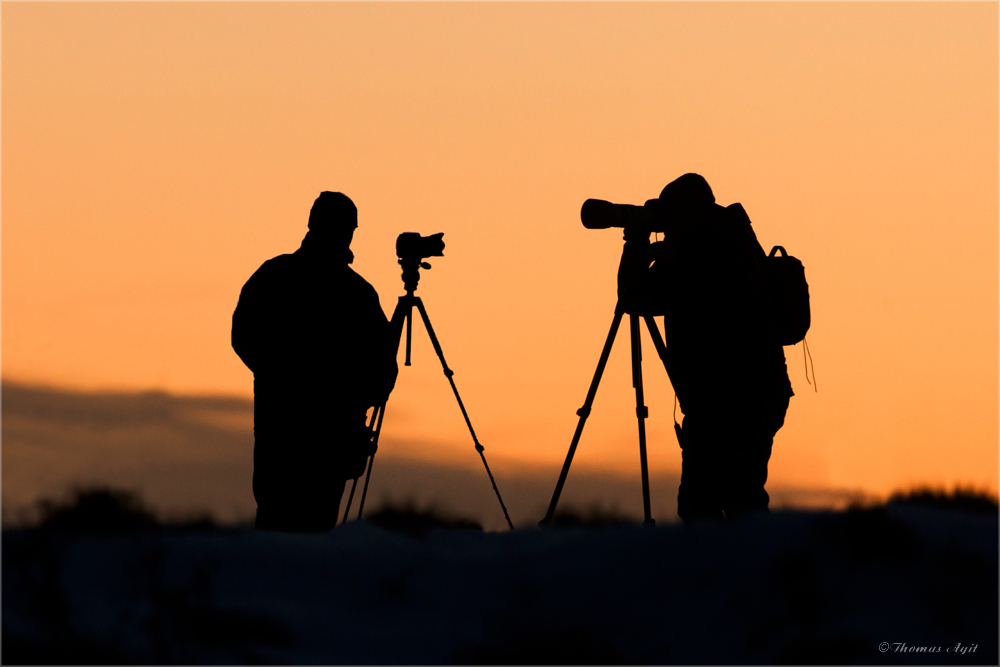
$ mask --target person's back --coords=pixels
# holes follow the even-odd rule
[[[767,509],[769,498],[764,488],[774,435],[783,423],[791,392],[782,347],[773,336],[765,307],[764,256],[742,205],[718,206],[707,182],[697,174],[688,174],[667,185],[659,199],[670,222],[663,242],[651,249],[656,261],[650,271],[660,312],[665,312],[666,361],[669,375],[685,416],[679,434],[683,460],[682,479],[678,497],[678,514],[684,519],[731,516],[745,511]]]
[[[739,401],[748,392],[788,391],[782,346],[774,341],[766,315],[764,288],[764,256],[743,208],[738,203],[726,208],[713,203],[691,211],[677,219],[657,256],[653,271],[660,285],[667,285],[664,322],[671,378],[683,405],[709,398],[714,401]]]
[[[266,261],[244,286],[233,319],[232,339],[234,350],[254,373],[255,409],[254,492],[258,505],[258,527],[297,530],[323,530],[334,526],[345,481],[356,474],[359,456],[364,456],[366,409],[384,402],[395,381],[396,367],[387,322],[374,289],[347,265],[353,258],[349,246],[356,223],[356,210],[348,198],[338,193],[323,193],[314,206],[308,233],[299,251]]]

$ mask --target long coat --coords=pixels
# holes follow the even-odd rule
[[[348,266],[350,251],[345,249],[343,256],[305,245],[294,253],[279,256],[265,262],[244,285],[233,318],[232,347],[254,374],[254,492],[258,505],[313,506],[334,501],[326,496],[343,487],[332,483],[347,478],[345,458],[355,449],[364,426],[365,410],[386,400],[396,379],[395,347],[389,339],[389,326],[374,288]]]

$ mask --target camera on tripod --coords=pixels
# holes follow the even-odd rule
[[[664,233],[669,225],[669,218],[661,199],[650,199],[642,206],[626,204],[617,204],[603,200],[595,199],[587,199],[584,203],[581,210],[581,222],[586,229],[606,229],[612,227],[616,227],[639,231]]]
[[[636,415],[638,423],[641,476],[645,525],[653,525],[649,487],[645,423],[648,413],[644,400],[640,330],[641,322],[645,322],[658,355],[666,368],[666,347],[653,315],[664,315],[659,301],[650,299],[647,287],[651,258],[644,246],[648,246],[650,233],[667,233],[674,217],[662,199],[650,199],[642,206],[619,204],[597,199],[587,199],[581,208],[581,222],[586,229],[624,228],[626,241],[619,272],[619,298],[608,335],[584,404],[577,412],[579,421],[545,517],[541,520],[540,525],[551,525],[554,519],[556,508],[587,419],[590,415],[594,399],[623,318],[627,313],[631,342],[632,383],[636,396]],[[630,249],[630,245],[641,246]],[[641,243],[630,244],[633,240]]]
[[[428,257],[443,256],[444,245],[443,238],[443,232],[427,236],[422,236],[418,233],[408,232],[399,234],[396,243],[396,251],[398,262],[403,269],[402,277],[407,294],[412,295],[416,289],[419,279],[419,268],[430,269],[432,265],[422,260]]]
[[[396,243],[396,253],[401,262],[410,260],[421,261],[426,258],[431,257],[443,256],[443,250],[445,246],[443,239],[443,232],[427,236],[422,236],[418,233],[408,232],[399,234]]]
[[[454,373],[447,365],[443,352],[421,298],[415,294],[420,276],[419,268],[430,269],[430,264],[423,262],[424,258],[443,256],[444,245],[442,232],[424,237],[417,233],[409,232],[398,235],[396,243],[398,262],[403,268],[402,277],[406,294],[400,297],[390,322],[390,327],[397,351],[405,328],[405,366],[410,366],[413,310],[417,310],[452,389],[472,438],[476,450],[480,456],[510,529],[514,528],[486,460],[483,446],[478,440],[453,378]],[[357,517],[361,518],[374,459],[374,452],[377,448],[385,407],[384,403],[373,412],[368,428],[372,433],[373,450],[368,459],[366,477]],[[344,514],[343,522],[347,520],[357,483],[355,478]]]

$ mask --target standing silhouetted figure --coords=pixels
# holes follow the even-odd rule
[[[329,530],[335,525],[346,480],[361,475],[371,445],[365,425],[366,409],[385,402],[396,379],[395,346],[390,343],[388,323],[374,288],[348,266],[354,259],[349,247],[357,224],[357,209],[351,200],[341,193],[323,192],[315,201],[309,216],[308,231],[299,250],[267,260],[244,285],[233,318],[232,347],[254,374],[254,466],[253,489],[257,504],[256,527],[266,529],[313,531]]]
[[[792,393],[781,344],[777,342],[766,314],[765,256],[742,205],[718,206],[708,182],[698,174],[686,174],[666,186],[659,197],[660,209],[668,222],[663,241],[649,245],[649,231],[626,229],[626,244],[620,271],[620,297],[628,303],[646,303],[654,312],[665,313],[666,367],[684,415],[678,437],[682,450],[682,475],[678,498],[678,513],[682,520],[731,517],[745,511],[766,510],[770,499],[764,488],[774,435],[782,425]]]

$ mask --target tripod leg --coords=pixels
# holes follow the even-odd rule
[[[655,348],[660,359],[664,366],[665,370],[667,365],[666,358],[666,346],[661,335],[658,327],[653,316],[646,315],[644,318]]]
[[[545,517],[538,525],[548,525],[552,522],[557,504],[586,421],[589,416],[594,399],[614,342],[624,312],[620,305],[616,309],[612,323],[584,404],[577,412],[579,419],[575,432]]]
[[[398,354],[404,319],[407,327],[406,365],[409,365],[410,347],[410,328],[412,317],[412,295],[408,294],[399,298],[390,323],[391,334],[396,341],[395,353]],[[370,431],[377,418],[377,425],[374,431],[373,441],[376,451],[386,404],[381,405],[377,406],[369,425]],[[368,462],[365,482],[358,512],[358,519],[361,518],[374,458],[374,452]],[[353,482],[347,505],[342,523],[346,522],[357,485],[358,480],[356,477]]]
[[[630,313],[631,351],[632,373],[636,397],[636,412],[638,423],[641,471],[644,512],[644,525],[653,525],[654,521],[651,517],[650,499],[647,460],[645,420],[648,416],[648,409],[644,404],[644,396],[642,378],[642,364],[639,316]]]
[[[407,310],[406,317],[406,335],[405,358],[404,366],[411,366],[411,349],[412,327],[412,307]]]
[[[341,525],[347,521],[350,509],[356,489],[358,481],[358,478],[354,478],[351,489]],[[379,411],[384,409],[384,405],[377,407],[375,413],[374,411],[367,430],[371,431],[377,417],[379,417],[379,427],[381,424],[381,418],[379,415]],[[367,489],[367,477],[366,479],[365,490]],[[377,435],[376,437],[376,447],[377,445]]]
[[[484,447],[479,443],[471,422],[453,379],[454,372],[448,366],[445,360],[442,349],[436,336],[422,301],[419,297],[413,297],[434,348],[441,362],[445,376],[447,377],[471,435],[477,451],[480,455],[500,504],[507,522],[512,531],[514,528],[486,460],[484,454]]]
[[[390,334],[392,338],[396,343],[395,353],[398,354],[399,347],[403,331],[404,325],[409,325],[412,314],[413,296],[409,295],[399,296],[397,304],[390,321]],[[409,336],[407,339],[407,351],[409,348]],[[409,354],[407,354],[407,360],[409,360]]]
[[[366,497],[369,482],[373,465],[375,453],[376,453],[385,410],[385,403],[375,409],[378,414],[377,425],[374,432],[373,439],[374,450],[369,458],[364,486],[358,512],[358,519],[361,518]],[[371,420],[375,421],[376,416],[374,413]]]
[[[357,486],[358,480],[356,477],[353,481],[347,504],[345,510],[341,524],[342,525],[347,521],[351,505],[355,491]]]

